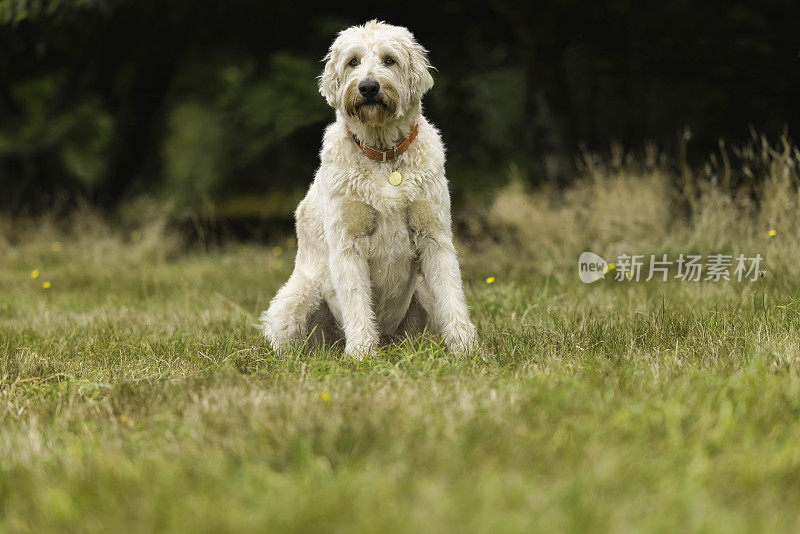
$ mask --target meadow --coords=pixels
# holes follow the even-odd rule
[[[383,348],[376,356],[359,363],[332,349],[279,357],[269,350],[254,323],[292,267],[294,243],[290,235],[266,243],[230,242],[187,245],[155,211],[134,224],[121,224],[87,207],[64,217],[2,218],[0,222],[0,531],[16,532],[290,531],[369,532],[469,531],[474,532],[797,532],[800,528],[800,222],[798,150],[785,139],[772,144],[756,136],[746,147],[722,148],[703,169],[668,163],[655,149],[635,159],[616,147],[608,157],[584,156],[575,185],[529,190],[518,168],[489,201],[467,198],[455,217],[466,292],[482,343],[479,353],[457,359],[435,339],[414,339]],[[616,281],[612,275],[590,285],[578,280],[577,257],[588,249],[610,260],[621,254],[761,254],[765,260],[755,281]]]

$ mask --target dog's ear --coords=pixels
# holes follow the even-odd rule
[[[413,42],[410,53],[410,65],[409,76],[412,93],[420,98],[433,87],[434,81],[429,70],[433,68],[428,59],[428,51],[422,46],[415,41],[411,41]]]
[[[335,66],[336,62],[332,49],[324,58],[325,64],[322,74],[318,78],[318,86],[320,94],[324,97],[330,106],[336,108],[337,106],[337,97],[339,89],[339,81]]]

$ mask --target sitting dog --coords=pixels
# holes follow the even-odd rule
[[[407,29],[374,20],[342,31],[331,45],[319,83],[319,91],[336,111],[336,120],[325,129],[319,167],[312,184],[295,212],[298,249],[293,274],[272,300],[268,310],[262,314],[263,331],[274,349],[280,351],[313,337],[334,343],[344,337],[346,354],[360,360],[383,339],[414,334],[426,330],[442,335],[450,350],[460,354],[475,349],[477,331],[470,320],[452,235],[449,192],[444,169],[445,151],[437,129],[422,116],[421,97],[434,86],[426,51]]]

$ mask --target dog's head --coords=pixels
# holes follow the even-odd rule
[[[421,98],[433,85],[426,49],[417,43],[413,35],[405,28],[373,20],[362,26],[353,26],[341,32],[334,41],[324,59],[326,63],[323,72],[319,78],[319,90],[331,106],[365,124],[378,125],[395,118],[401,118],[418,107]]]

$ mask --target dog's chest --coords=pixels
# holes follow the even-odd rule
[[[418,192],[418,175],[409,171],[402,173],[402,180],[398,183],[390,182],[389,177],[393,170],[390,165],[375,166],[362,176],[367,186],[363,191],[363,201],[373,208],[376,214],[375,227],[369,236],[369,260],[372,280],[376,288],[393,286],[397,284],[403,284],[410,276],[414,254],[408,228],[408,209]]]
[[[381,213],[389,213],[400,212],[407,208],[419,192],[420,175],[406,168],[384,164],[373,166],[364,172],[362,182],[367,186],[362,190],[365,195],[365,201]]]
[[[382,332],[387,333],[393,331],[407,308],[410,296],[413,291],[416,271],[415,266],[415,254],[408,229],[406,209],[378,213],[375,230],[369,237],[369,257],[368,262],[376,315]]]
[[[408,228],[407,209],[378,211],[375,229],[369,237],[370,259],[376,263],[385,264],[395,262],[403,262],[412,258],[414,254]]]
[[[409,209],[423,193],[424,185],[431,177],[432,169],[399,163],[395,164],[367,162],[358,166],[358,171],[351,177],[349,193],[355,200],[365,203],[373,209],[376,215],[375,228],[369,235],[370,264],[390,267],[381,269],[383,276],[388,271],[400,276],[407,276],[402,272],[410,270],[414,252],[409,231]],[[399,175],[391,176],[394,171]]]

